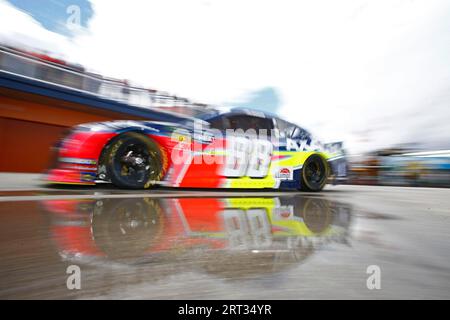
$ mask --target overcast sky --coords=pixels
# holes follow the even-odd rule
[[[353,153],[403,143],[425,143],[431,148],[450,148],[450,0],[392,0],[384,1],[310,0],[306,1],[260,0],[237,0],[215,1],[211,0],[111,1],[105,0],[39,1],[41,7],[29,8],[26,1],[0,0],[0,40],[17,42],[46,49],[107,75],[133,80],[148,87],[164,90],[202,102],[262,107],[306,127],[325,141],[343,140]],[[65,30],[68,4],[80,5],[82,29]]]

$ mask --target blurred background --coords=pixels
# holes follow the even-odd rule
[[[243,1],[175,0],[153,1],[51,0],[34,1],[18,0],[0,0],[0,142],[4,156],[0,158],[0,172],[40,172],[48,166],[50,147],[69,127],[82,122],[122,119],[156,119],[156,111],[179,112],[195,116],[199,112],[218,106],[250,107],[277,114],[310,130],[324,142],[343,141],[350,161],[349,183],[366,184],[450,187],[450,2],[443,0],[419,1],[410,0],[378,1],[323,0],[315,1]]]

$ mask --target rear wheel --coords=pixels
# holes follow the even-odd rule
[[[158,145],[151,139],[143,135],[136,133],[126,133],[116,138],[110,146],[106,156],[106,168],[112,183],[116,186],[123,188],[140,189],[149,187],[153,185],[162,178],[163,166],[162,155]]]
[[[305,191],[315,191],[313,192],[321,191],[324,187],[326,183],[328,175],[329,170],[328,165],[324,159],[318,154],[313,154],[306,160],[303,166],[302,170],[302,174],[301,189]]]

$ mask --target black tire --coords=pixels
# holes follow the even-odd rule
[[[329,167],[327,163],[321,156],[317,154],[313,154],[306,160],[303,166],[301,174],[301,190],[306,191],[318,192],[322,190],[326,184],[329,173]]]
[[[163,158],[159,146],[151,139],[141,134],[135,133],[125,133],[114,139],[108,147],[105,161],[107,173],[114,185],[121,188],[138,189],[149,188],[162,178],[163,172]]]

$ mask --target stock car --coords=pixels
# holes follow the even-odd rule
[[[47,172],[46,179],[49,183],[92,185],[103,182],[109,182],[120,188],[143,189],[158,185],[185,188],[282,189],[297,189],[307,191],[321,191],[327,183],[343,180],[346,176],[346,159],[341,143],[321,144],[306,129],[270,114],[248,109],[212,110],[196,118],[180,116],[168,121],[114,121],[82,124],[75,127],[57,144],[54,164]]]

